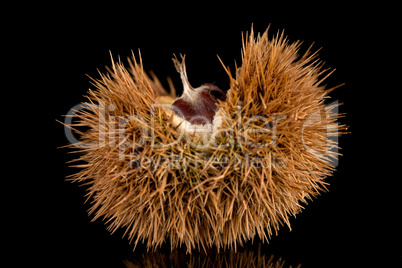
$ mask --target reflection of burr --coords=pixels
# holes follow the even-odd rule
[[[114,63],[109,73],[94,81],[96,90],[90,90],[88,108],[74,113],[79,120],[76,126],[85,126],[87,130],[81,133],[81,142],[71,145],[80,149],[81,171],[74,175],[73,180],[87,184],[92,204],[91,213],[95,213],[95,218],[105,218],[112,232],[120,228],[126,228],[125,235],[136,244],[140,241],[147,241],[147,247],[155,248],[168,239],[173,248],[184,243],[188,251],[211,246],[229,247],[250,239],[257,235],[263,240],[267,239],[285,223],[289,226],[289,217],[299,212],[306,200],[316,196],[325,186],[324,180],[334,169],[329,160],[337,155],[332,149],[338,146],[329,138],[338,136],[344,128],[336,122],[340,116],[324,106],[329,90],[320,84],[326,77],[315,60],[317,54],[308,52],[298,57],[299,43],[290,44],[282,34],[269,40],[267,32],[256,37],[252,31],[244,40],[241,67],[237,69],[235,77],[226,68],[231,87],[226,93],[214,85],[208,84],[193,89],[188,81],[183,57],[182,62],[174,60],[183,82],[183,95],[175,101],[175,95],[169,96],[155,77],[151,81],[144,71],[141,63],[132,58],[128,70],[120,63]]]
[[[214,267],[220,268],[221,267],[246,268],[253,267],[258,268],[262,267],[273,268],[288,268],[295,267],[287,264],[285,262],[282,258],[277,258],[273,255],[267,256],[261,252],[261,244],[260,244],[257,251],[253,251],[246,248],[236,252],[233,250],[228,250],[225,252],[217,252],[216,250],[200,251],[195,251],[191,254],[185,254],[185,250],[175,249],[171,252],[152,251],[144,252],[139,259],[124,260],[124,263],[127,268],[152,268],[156,267],[160,268],[167,267],[197,267],[201,268]],[[297,267],[301,267],[300,263],[296,268]]]

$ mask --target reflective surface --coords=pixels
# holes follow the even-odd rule
[[[133,257],[123,262],[127,268],[152,267],[233,267],[273,267],[277,268],[294,267],[301,267],[301,265],[291,265],[283,259],[262,251],[259,243],[257,252],[248,247],[242,248],[236,251],[233,249],[219,252],[215,249],[192,253],[194,254],[186,254],[184,249],[176,249],[172,251],[158,250],[154,252],[150,251],[150,252],[143,251],[140,256]]]

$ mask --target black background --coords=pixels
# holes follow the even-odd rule
[[[30,227],[25,233],[34,234],[33,238],[20,238],[18,248],[21,256],[35,250],[32,259],[43,265],[79,267],[123,267],[123,260],[138,258],[146,248],[140,244],[135,251],[119,230],[111,236],[101,219],[93,222],[87,214],[90,204],[85,204],[85,188],[65,181],[65,177],[75,172],[65,162],[73,159],[68,150],[56,148],[67,144],[62,124],[58,123],[73,105],[86,101],[83,96],[91,85],[87,76],[98,78],[98,69],[102,72],[111,64],[110,53],[117,59],[119,55],[124,63],[133,51],[137,55],[140,48],[145,70],[153,70],[166,86],[165,77],[171,76],[177,88],[180,88],[180,81],[171,60],[173,53],[186,55],[189,80],[195,86],[212,81],[225,90],[229,87],[229,82],[216,54],[233,70],[235,61],[240,65],[242,39],[240,34],[250,30],[253,23],[255,32],[262,32],[270,25],[270,36],[284,29],[290,41],[303,40],[302,51],[313,43],[326,67],[335,68],[335,73],[325,82],[331,87],[345,82],[345,85],[331,93],[332,99],[344,103],[339,111],[348,115],[341,121],[348,125],[351,133],[340,138],[341,156],[335,175],[327,179],[329,192],[322,193],[291,221],[292,231],[284,226],[269,242],[262,245],[262,251],[268,256],[282,257],[288,264],[306,267],[368,267],[377,262],[384,264],[391,260],[401,262],[400,246],[390,246],[399,233],[393,225],[396,221],[383,205],[382,184],[378,182],[383,177],[373,177],[376,160],[366,156],[362,139],[371,134],[364,129],[367,112],[362,110],[371,103],[365,97],[372,94],[367,89],[376,75],[370,67],[372,57],[380,55],[373,41],[379,38],[381,28],[376,21],[378,14],[375,10],[330,2],[323,7],[286,4],[279,6],[243,3],[220,7],[196,3],[184,8],[179,5],[160,6],[156,2],[149,6],[133,5],[120,5],[96,7],[66,6],[51,7],[51,11],[39,13],[32,24],[26,23],[28,31],[19,56],[30,54],[28,72],[34,74],[29,82],[38,89],[28,91],[24,98],[37,100],[30,111],[32,115],[38,114],[47,131],[39,133],[36,142],[39,146],[36,152],[44,151],[47,156],[33,155],[34,169],[29,173],[38,174],[40,178],[27,186],[30,195],[26,210],[33,212]],[[258,248],[258,239],[247,244],[250,251]],[[39,128],[35,122],[30,130]],[[31,190],[32,185],[40,190]],[[391,229],[391,234],[385,235]]]

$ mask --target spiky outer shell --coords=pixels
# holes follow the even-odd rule
[[[226,102],[218,104],[219,123],[207,137],[207,144],[204,137],[190,137],[180,129],[172,112],[156,102],[165,92],[148,78],[141,63],[132,58],[128,69],[120,63],[114,63],[109,73],[94,81],[95,89],[88,92],[88,108],[77,112],[78,124],[89,128],[81,135],[81,143],[73,144],[83,154],[77,159],[85,162],[72,179],[87,184],[92,206],[89,212],[95,214],[94,219],[104,218],[112,232],[124,227],[126,236],[136,244],[144,240],[151,249],[160,246],[163,242],[170,241],[172,249],[184,243],[189,250],[215,245],[219,248],[233,246],[257,235],[265,241],[285,223],[289,226],[289,218],[299,212],[306,200],[326,188],[324,180],[334,169],[329,160],[337,155],[331,150],[335,145],[329,137],[339,135],[342,126],[337,123],[338,114],[332,113],[324,103],[329,91],[320,85],[323,72],[315,60],[317,54],[308,52],[298,58],[299,43],[289,44],[283,34],[269,40],[267,32],[256,37],[252,31],[243,42],[242,63],[234,78],[228,70],[230,85]]]

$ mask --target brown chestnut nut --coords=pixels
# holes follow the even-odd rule
[[[213,84],[207,83],[197,88],[193,88],[188,81],[183,57],[183,62],[179,63],[176,58],[174,60],[177,71],[180,73],[183,84],[183,94],[177,99],[176,99],[172,105],[172,109],[175,114],[194,125],[201,125],[212,124],[213,119],[218,109],[217,105],[218,101],[226,101],[226,93]]]
[[[226,94],[220,89],[216,86],[212,84],[205,84],[200,87],[193,89],[189,91],[184,91],[182,96],[176,100],[172,105],[172,109],[179,117],[183,118],[188,121],[192,124],[196,124],[200,125],[211,124],[218,108],[216,104],[217,104],[218,100],[222,101],[226,101]]]

